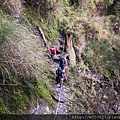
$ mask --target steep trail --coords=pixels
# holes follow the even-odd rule
[[[56,82],[54,85],[57,95],[55,98],[59,101],[56,102],[56,110],[54,114],[68,114],[67,105],[69,101],[68,99],[70,95],[71,96],[69,92],[69,88],[67,86],[63,81],[61,86],[60,88],[60,84],[56,84]],[[65,43],[65,37],[64,39],[63,35],[60,34],[60,31],[58,37],[58,42],[56,47],[58,52],[58,56],[62,56],[66,53],[64,53]],[[54,61],[51,65],[52,70],[54,73],[55,75],[56,70],[59,65],[59,62],[54,60]]]
[[[56,110],[52,110],[50,109],[48,114],[68,114],[68,110],[67,108],[69,107],[67,107],[69,103],[70,97],[72,100],[72,96],[71,94],[68,86],[66,85],[68,84],[63,83],[61,88],[60,85],[61,84],[56,84],[55,79],[53,85],[54,87],[56,92],[56,96],[52,96],[52,97],[55,101],[56,106]],[[58,39],[55,44],[54,46],[57,48],[57,55],[52,59],[48,53],[44,53],[44,55],[48,61],[51,67],[52,71],[56,77],[56,71],[59,65],[60,56],[62,56],[66,53],[64,52],[65,44],[65,39],[61,33],[59,31],[58,33]],[[35,107],[33,103],[33,105],[34,107],[29,110],[28,110],[27,114],[44,114],[46,113],[46,109],[48,105],[44,103],[38,103],[38,99],[36,97],[36,103]],[[39,39],[42,39],[38,31],[37,30],[37,34],[36,34]],[[42,47],[44,47],[44,43],[38,43],[41,44]]]
[[[50,110],[48,114],[69,114],[69,108],[71,108],[71,104],[74,104],[74,92],[69,92],[72,91],[67,84],[62,83],[64,84],[63,85],[61,89],[59,83],[57,86],[55,83],[55,79],[53,85],[56,91],[56,96],[53,96],[56,104],[56,110]],[[48,61],[51,67],[52,71],[56,77],[56,69],[58,68],[59,64],[59,56],[63,56],[65,54],[64,50],[65,46],[65,39],[61,33],[59,31],[58,33],[58,39],[55,44],[55,46],[57,49],[57,56],[53,57],[55,58],[53,59],[47,55],[49,53],[45,54],[46,59],[48,59]],[[116,91],[112,88],[108,86],[108,81],[105,80],[103,76],[99,73],[97,73],[81,70],[83,69],[79,69],[78,71],[83,80],[83,84],[84,82],[84,81],[92,79],[93,82],[93,86],[98,86],[102,83],[105,83],[107,90],[109,88],[109,90],[111,93],[115,93],[116,95]],[[46,108],[48,105],[44,103],[40,104],[37,101],[38,101],[36,97],[36,104],[37,103],[35,107],[28,112],[28,114],[44,114],[46,112]],[[96,95],[99,96],[100,94],[104,97],[108,97],[103,94],[104,92],[103,88],[98,87],[96,90]],[[103,103],[102,102],[104,102],[104,106],[106,104],[107,106],[107,101],[102,101],[101,103],[98,104],[103,105]],[[119,104],[116,103],[117,108],[120,112],[120,108]],[[43,44],[39,43],[43,46],[41,47],[44,47],[44,42]],[[40,37],[39,33],[37,36]],[[84,64],[84,61],[81,62]],[[109,111],[113,111],[111,110],[109,109]],[[38,38],[41,39],[43,38]],[[68,81],[70,81],[69,79]],[[59,101],[61,102],[58,102]]]
[[[109,80],[105,79],[103,75],[98,72],[89,71],[85,71],[79,70],[83,72],[80,72],[80,76],[82,77],[83,83],[85,79],[86,80],[91,81],[90,86],[94,88],[96,92],[96,95],[94,96],[99,97],[101,95],[103,96],[101,100],[100,102],[99,100],[99,106],[105,111],[110,113],[114,113],[113,109],[108,107],[111,104],[113,104],[115,110],[119,112],[120,110],[119,98],[120,98],[119,96],[114,99],[113,101],[117,101],[114,103],[110,100],[104,100],[110,97],[109,96],[110,94],[114,94],[116,97],[117,93],[113,86],[110,82]],[[75,103],[71,101],[74,101],[74,97],[73,99],[74,93],[70,93],[71,89],[70,91],[71,88],[67,88],[69,87],[63,85],[63,90],[61,98],[62,101],[65,101],[65,103],[60,103],[59,109],[58,110],[58,114],[65,114],[69,113],[68,109],[66,108],[68,108],[68,104],[73,104]],[[56,92],[57,90],[59,95],[60,94],[59,90],[60,89],[55,86],[56,88]],[[62,39],[60,39],[60,41],[64,40],[64,38]],[[83,62],[84,65],[84,61],[80,61]],[[59,38],[61,38],[60,36]],[[65,41],[64,42],[65,44]],[[65,100],[62,100],[63,99]],[[101,111],[102,113],[102,110]]]

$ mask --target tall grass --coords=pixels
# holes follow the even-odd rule
[[[3,105],[1,113],[5,113],[6,112],[5,107],[7,110],[7,114],[9,110],[10,113],[23,113],[25,112],[27,108],[31,106],[32,100],[34,103],[35,99],[39,99],[39,103],[43,100],[47,101],[52,107],[54,103],[52,99],[50,93],[54,90],[51,86],[52,83],[54,79],[49,65],[45,58],[44,59],[42,49],[40,45],[39,43],[38,45],[38,38],[33,34],[31,29],[27,27],[8,20],[6,20],[0,23],[1,32],[0,30],[0,41],[1,39],[0,46],[0,73],[2,73],[2,78],[0,81],[0,83],[2,91],[4,91],[2,95],[2,100],[5,102],[2,102]],[[10,104],[12,100],[16,101],[14,103],[10,105]],[[12,89],[8,93],[5,91],[9,91],[10,87],[10,85]],[[26,100],[27,100],[29,104],[26,104]],[[18,92],[19,96],[16,94],[14,94]],[[18,107],[19,108],[15,109],[17,105]],[[9,87],[3,87],[7,85]],[[44,92],[39,92],[42,91]]]
[[[20,17],[22,10],[23,12],[23,7],[22,2],[24,1],[20,0],[4,0],[3,6],[7,5],[6,6],[12,16],[19,17]]]

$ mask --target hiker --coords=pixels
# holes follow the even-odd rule
[[[60,81],[62,77],[62,71],[61,67],[57,67],[59,68],[56,70],[56,76],[57,74],[56,80],[57,84],[61,82]]]
[[[51,57],[54,57],[56,54],[56,49],[53,45],[48,51],[51,55]]]
[[[64,68],[67,64],[67,59],[65,58],[61,58],[60,60],[60,64],[59,65],[63,71]]]
[[[61,67],[58,67],[58,69],[56,71],[57,76],[56,79],[57,84],[61,82],[59,81],[63,78],[65,82],[66,80],[66,74],[65,70],[62,70]]]

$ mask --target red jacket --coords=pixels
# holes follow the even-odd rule
[[[48,51],[52,53],[54,55],[56,55],[56,49],[57,48],[53,47],[48,50]]]

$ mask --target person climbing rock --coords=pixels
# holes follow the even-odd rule
[[[59,68],[56,70],[56,76],[57,74],[56,80],[57,84],[60,83],[61,79],[63,78],[64,83],[66,80],[67,79],[65,70],[62,70],[61,67],[57,67]]]
[[[63,80],[65,83],[67,79],[65,70],[62,70],[61,67],[58,67],[58,69],[56,71],[57,76],[56,79],[57,84],[60,83],[60,82],[63,77]]]
[[[56,55],[56,49],[53,45],[48,51],[50,54],[52,58]]]
[[[67,59],[63,57],[60,59],[60,64],[59,65],[63,71],[64,68],[67,64]]]
[[[57,74],[56,80],[57,84],[61,82],[60,81],[62,77],[62,71],[61,67],[57,67],[59,68],[56,70],[56,76]]]

